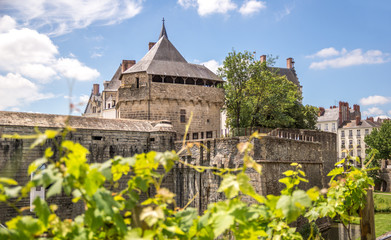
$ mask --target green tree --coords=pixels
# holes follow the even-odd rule
[[[258,126],[273,128],[281,127],[284,128],[301,128],[314,129],[317,117],[317,108],[308,105],[304,107],[301,103],[302,96],[297,86],[286,78],[286,76],[280,75],[277,69],[269,67],[274,64],[275,58],[269,57],[268,62],[261,63],[254,59],[253,55],[246,51],[244,53],[232,51],[228,55],[223,63],[223,67],[219,69],[220,76],[227,81],[224,86],[225,92],[225,107],[227,114],[227,124],[232,128],[240,128]]]
[[[223,67],[219,69],[219,74],[222,78],[226,80],[226,84],[224,85],[225,95],[225,109],[227,113],[228,125],[234,128],[244,127],[248,126],[249,120],[248,122],[249,109],[246,103],[246,89],[247,83],[251,77],[251,69],[255,62],[254,58],[250,53],[246,51],[244,53],[233,51],[229,53],[223,63]]]
[[[246,101],[251,110],[249,118],[251,119],[250,126],[260,126],[272,128],[279,127],[288,127],[296,121],[289,113],[289,111],[301,99],[301,95],[298,90],[296,85],[291,82],[284,76],[279,75],[278,72],[268,68],[266,62],[261,64],[259,61],[255,61],[251,68],[252,75],[250,79],[247,83],[246,92]]]
[[[369,153],[375,149],[377,153],[375,157],[376,160],[383,159],[391,159],[391,121],[385,121],[381,126],[379,129],[374,128],[371,134],[370,134],[366,136],[364,140],[367,146],[369,146],[369,149],[367,149],[367,153]]]
[[[369,163],[370,168],[380,168],[380,160],[385,159],[391,159],[391,121],[385,121],[379,129],[374,128],[370,135],[366,136],[364,140],[366,145],[370,148],[366,149],[367,159],[364,160]],[[370,172],[370,176],[375,179],[376,183],[380,183],[380,174],[378,169]]]

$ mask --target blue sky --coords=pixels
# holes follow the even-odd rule
[[[248,0],[175,0],[169,1],[147,0],[59,0],[55,1],[47,0],[8,0],[0,2],[0,110],[67,114],[70,94],[80,111],[84,111],[85,102],[91,92],[92,84],[110,80],[123,59],[141,60],[148,50],[148,42],[157,40],[164,16],[169,39],[189,62],[203,64],[215,71],[231,50],[256,52],[257,59],[264,54],[279,56],[275,66],[286,67],[286,58],[293,56],[297,73],[303,89],[303,103],[318,106],[328,107],[342,101],[360,105],[364,116],[391,116],[391,2],[387,0],[367,1],[358,0],[332,1],[303,0],[299,1],[277,0],[270,1]]]

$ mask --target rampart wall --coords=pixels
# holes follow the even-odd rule
[[[319,188],[327,187],[328,177],[326,176],[330,169],[336,162],[337,151],[336,148],[336,135],[332,133],[306,130],[283,130],[286,136],[266,136],[261,139],[255,139],[252,141],[254,148],[252,155],[255,161],[263,166],[262,176],[253,170],[248,170],[252,183],[258,193],[265,195],[272,194],[279,195],[279,193],[285,186],[277,180],[283,177],[282,173],[293,168],[289,165],[294,162],[300,163],[304,172],[305,172],[310,183],[302,183],[299,187],[303,189],[308,189],[315,186]],[[171,179],[175,179],[175,189],[178,205],[182,206],[194,198],[190,206],[198,208],[200,212],[206,209],[207,204],[224,198],[223,193],[217,192],[221,179],[213,174],[211,170],[200,173],[178,164],[172,173]],[[200,141],[206,148],[200,148],[195,145],[190,149],[190,155],[188,151],[183,151],[182,159],[190,163],[199,165],[234,168],[243,166],[242,156],[237,149],[237,143],[248,141],[248,137],[235,137]],[[290,139],[289,133],[295,134],[303,140]],[[176,150],[182,148],[182,142],[176,142]]]
[[[120,155],[126,157],[132,156],[137,153],[141,153],[151,151],[164,151],[168,149],[173,149],[175,137],[175,132],[159,129],[159,125],[152,126],[155,124],[148,121],[120,120],[116,120],[92,118],[72,117],[69,121],[70,126],[77,127],[76,131],[69,133],[67,139],[81,144],[89,150],[88,162],[103,162],[115,156]],[[33,160],[43,157],[46,147],[52,147],[55,154],[57,150],[53,140],[48,140],[44,145],[29,149],[34,139],[18,139],[0,138],[0,176],[5,177],[10,177],[16,179],[19,184],[25,184],[31,179],[27,174],[29,165]],[[34,125],[39,125],[38,129],[43,132],[47,129],[51,129],[55,130],[64,126],[64,116],[54,115],[1,112],[2,116],[0,119],[0,135],[7,134],[31,135],[35,134]],[[80,204],[73,204],[70,197],[63,194],[50,198],[49,202],[59,205],[57,212],[61,218],[72,218],[78,215],[84,211],[84,207]],[[13,209],[0,203],[0,223],[3,223],[17,214]],[[29,207],[30,201],[28,197],[18,203],[17,207]],[[16,124],[32,125],[28,126],[18,125]],[[26,211],[25,214],[32,214]],[[58,119],[57,123],[54,119]],[[47,127],[51,125],[55,127]],[[90,128],[86,128],[87,124]]]
[[[326,187],[326,167],[334,164],[336,160],[336,153],[335,134],[316,131],[301,131],[302,136],[312,136],[319,141],[309,141],[309,137],[303,140],[291,139],[286,136],[267,136],[259,140],[253,140],[254,148],[252,155],[255,160],[263,166],[262,176],[252,170],[247,170],[256,191],[264,195],[271,194],[278,194],[283,187],[278,181],[282,176],[282,172],[293,168],[289,165],[294,162],[301,163],[310,182],[300,186],[305,189],[315,186]],[[87,148],[90,152],[88,162],[103,162],[116,155],[131,156],[136,153],[146,152],[151,150],[162,151],[173,149],[180,150],[182,142],[174,142],[175,132],[155,127],[148,121],[114,120],[92,119],[79,118],[69,121],[80,128],[68,135],[68,139],[78,142]],[[216,192],[222,179],[209,170],[201,173],[177,163],[170,173],[164,180],[163,185],[173,191],[176,195],[177,205],[183,207],[191,200],[190,206],[198,208],[201,213],[209,203],[224,199],[223,193]],[[6,139],[0,139],[0,175],[15,178],[20,184],[24,184],[31,178],[27,174],[28,165],[34,160],[42,156],[47,146],[53,146],[52,142],[48,141],[42,146],[30,149],[32,140]],[[207,148],[198,148],[194,146],[190,149],[191,155],[185,151],[180,158],[193,164],[208,166],[225,167],[233,168],[242,166],[242,156],[238,153],[237,144],[248,140],[247,136],[234,138],[206,139],[198,140]],[[58,214],[63,218],[72,218],[84,211],[84,207],[81,203],[73,204],[70,197],[63,194],[50,198],[49,203],[56,203],[59,207]],[[34,126],[12,125],[12,121],[4,121],[0,122],[0,134],[34,134]],[[0,222],[3,223],[16,214],[14,210],[0,204]],[[26,121],[37,122],[31,115],[20,115],[20,119],[24,119],[24,124],[28,125]],[[29,207],[29,199],[25,198],[19,203],[17,207]],[[84,121],[95,121],[86,124],[95,124],[95,128],[82,128]],[[43,131],[49,127],[42,127],[38,128]],[[21,121],[14,116],[14,122]],[[118,125],[116,129],[114,122]],[[284,129],[285,133],[290,131]],[[102,129],[106,126],[107,130]]]

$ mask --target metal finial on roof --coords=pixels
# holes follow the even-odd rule
[[[164,35],[168,40],[168,36],[165,28],[165,21],[164,16],[162,22],[163,22],[162,29],[160,34],[159,39],[163,37]]]

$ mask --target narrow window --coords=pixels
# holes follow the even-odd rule
[[[96,113],[96,107],[94,105],[93,109],[93,113]]]
[[[108,110],[110,107],[110,102],[108,105]]]
[[[101,136],[92,136],[92,140],[103,140],[103,137]]]
[[[136,88],[139,88],[139,78],[136,78]]]
[[[369,129],[365,129],[365,135],[368,135],[369,133]]]
[[[198,139],[198,133],[193,133],[193,138],[194,140]]]
[[[185,109],[181,109],[180,112],[180,121],[181,123],[185,123],[186,121],[186,110]]]
[[[328,124],[325,124],[325,131],[328,131]]]
[[[207,133],[206,131],[206,138],[212,138],[213,136],[213,135],[212,131],[208,131]]]
[[[204,132],[201,132],[201,139],[204,139]]]
[[[113,105],[111,106],[115,107],[116,102],[117,101],[113,100]]]
[[[345,133],[343,129],[341,132],[341,137],[345,138],[343,137],[345,137]]]

